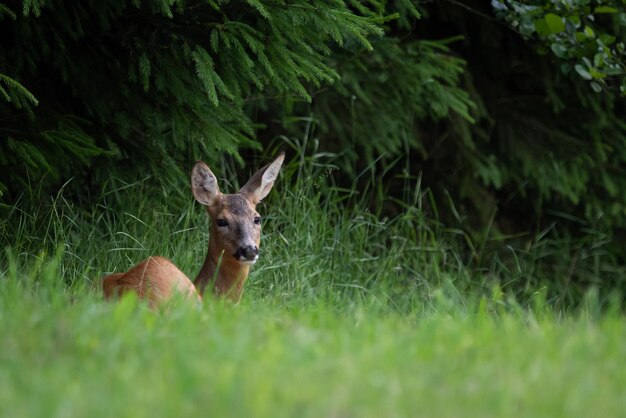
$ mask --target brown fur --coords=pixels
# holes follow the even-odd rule
[[[105,298],[117,297],[129,291],[136,292],[139,298],[147,299],[151,306],[156,306],[178,293],[189,299],[200,299],[207,285],[212,284],[212,291],[218,295],[226,297],[236,302],[240,300],[251,265],[237,258],[237,249],[243,246],[254,246],[258,249],[260,242],[260,226],[254,220],[259,216],[255,209],[257,203],[265,197],[272,187],[285,155],[281,154],[274,162],[264,167],[254,174],[238,194],[227,195],[220,193],[215,177],[205,163],[197,162],[191,174],[192,191],[196,200],[205,206],[212,223],[206,259],[194,283],[169,260],[158,256],[148,258],[124,273],[116,273],[103,277],[102,284]],[[217,227],[216,219],[228,220],[228,226]]]
[[[157,256],[148,258],[124,273],[117,273],[109,275],[103,278],[103,290],[106,298],[117,297],[129,291],[136,292],[139,298],[147,299],[150,306],[158,306],[161,302],[170,299],[176,292],[186,298],[202,300],[193,283],[168,259]]]

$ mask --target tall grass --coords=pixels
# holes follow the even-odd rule
[[[566,311],[578,307],[587,291],[599,295],[600,304],[623,299],[618,292],[626,279],[626,270],[603,250],[609,238],[591,227],[581,239],[561,234],[554,225],[537,234],[509,240],[488,228],[481,234],[468,233],[461,221],[454,227],[443,225],[437,217],[438,209],[430,191],[422,189],[419,178],[404,178],[404,196],[400,199],[389,196],[375,164],[357,176],[357,183],[348,189],[334,183],[335,156],[317,152],[314,145],[286,139],[292,155],[273,191],[258,209],[264,216],[261,260],[253,269],[247,288],[254,298],[279,297],[285,302],[303,303],[307,299],[327,298],[345,300],[376,297],[388,308],[406,310],[423,309],[441,292],[463,304],[500,294],[502,300],[516,300],[523,305],[530,305],[540,296],[557,309]],[[187,179],[171,185],[171,190],[155,190],[147,178],[128,185],[113,177],[102,189],[102,195],[80,205],[66,199],[63,186],[56,196],[42,198],[37,191],[29,191],[13,206],[0,208],[4,214],[0,221],[1,271],[6,271],[9,258],[25,272],[36,270],[51,255],[61,250],[61,280],[72,288],[97,287],[99,277],[108,272],[125,270],[151,254],[170,257],[190,277],[195,277],[207,250],[208,225],[203,208],[192,199]],[[221,186],[227,193],[238,190],[237,167],[225,159],[220,167],[224,177]],[[384,209],[393,204],[395,216]],[[453,213],[455,204],[447,202]]]
[[[193,201],[185,178],[169,192],[151,189],[149,179],[126,185],[113,178],[89,207],[65,199],[63,188],[54,198],[26,196],[14,206],[2,208],[0,277],[0,416],[82,417],[114,416],[366,416],[620,416],[625,409],[623,363],[626,358],[626,326],[621,313],[621,296],[592,288],[577,300],[577,308],[556,303],[569,293],[555,285],[564,278],[543,276],[562,267],[544,265],[550,260],[603,273],[602,247],[554,240],[553,232],[536,237],[527,248],[509,246],[502,252],[488,252],[491,238],[477,240],[461,229],[445,227],[433,214],[430,191],[421,189],[419,179],[406,179],[405,197],[394,203],[403,210],[385,218],[385,192],[374,167],[360,176],[369,187],[341,189],[333,182],[333,158],[292,143],[294,155],[270,196],[258,210],[264,215],[261,259],[253,269],[240,306],[210,298],[200,307],[177,300],[155,312],[131,295],[114,304],[102,301],[98,279],[107,272],[124,270],[151,254],[169,257],[192,278],[197,272],[207,249],[208,229],[205,211]],[[590,253],[592,267],[567,255],[574,247]],[[235,169],[226,159],[220,171],[233,177]],[[236,180],[222,189],[236,190]]]

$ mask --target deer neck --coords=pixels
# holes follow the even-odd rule
[[[211,233],[207,254],[202,267],[194,283],[200,294],[204,294],[205,288],[211,285],[213,291],[216,295],[225,297],[235,302],[239,302],[242,294],[244,285],[249,273],[250,266],[239,263],[229,254],[225,254],[216,248],[214,238]]]

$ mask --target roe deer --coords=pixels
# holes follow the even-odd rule
[[[106,298],[132,291],[137,293],[138,297],[147,299],[151,306],[155,306],[171,297],[173,293],[177,292],[188,298],[196,298],[200,300],[206,286],[211,283],[216,294],[225,296],[236,302],[240,300],[244,284],[248,276],[250,267],[258,260],[261,228],[261,218],[254,208],[271,191],[285,157],[283,152],[274,161],[257,171],[236,194],[222,194],[219,189],[216,178],[207,165],[199,160],[194,166],[191,175],[191,188],[195,199],[205,207],[211,221],[210,236],[206,258],[194,283],[169,260],[160,256],[150,257],[124,273],[116,273],[104,277],[102,286]]]

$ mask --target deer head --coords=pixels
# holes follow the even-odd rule
[[[195,164],[192,170],[191,179],[192,192],[196,200],[204,206],[211,221],[210,238],[207,259],[195,284],[202,291],[211,278],[201,277],[216,269],[216,264],[219,264],[219,275],[215,284],[215,290],[220,294],[234,289],[236,294],[247,277],[249,266],[258,261],[261,232],[261,216],[256,210],[257,204],[268,195],[274,184],[284,159],[284,153],[281,153],[274,161],[257,171],[236,194],[225,194],[221,193],[215,176],[206,164],[200,161]]]

